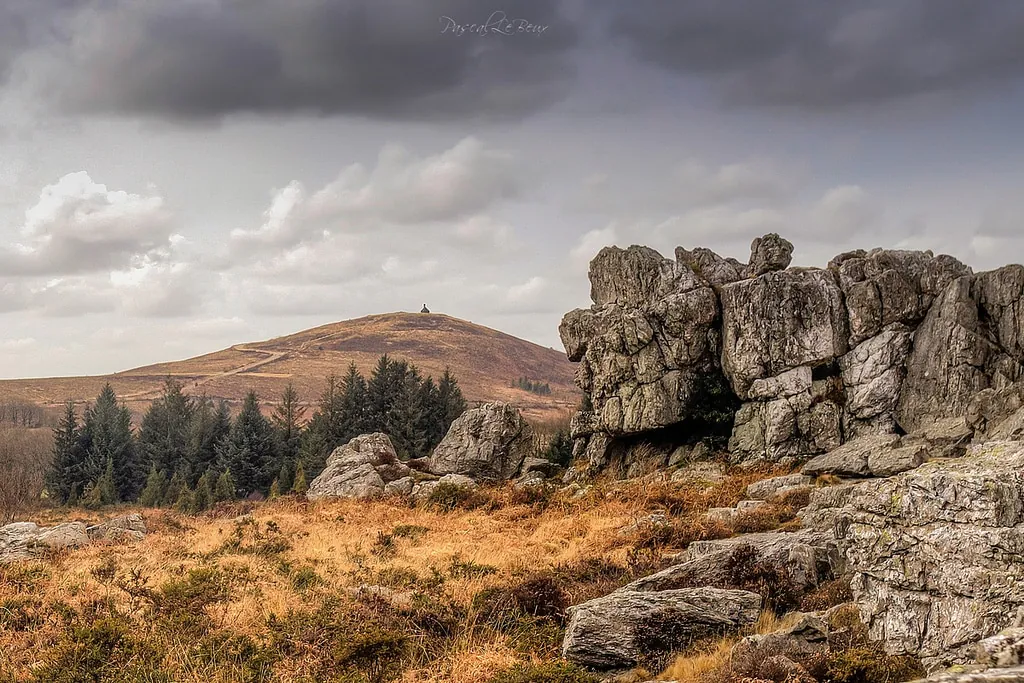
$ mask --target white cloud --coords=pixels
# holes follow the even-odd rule
[[[92,180],[88,173],[82,171],[68,174],[42,190],[38,201],[26,211],[20,241],[9,247],[0,248],[0,275],[66,275],[101,271],[130,265],[136,259],[169,249],[172,230],[171,217],[159,195],[140,195],[111,189]]]
[[[590,262],[603,247],[617,244],[618,236],[615,226],[609,225],[604,228],[592,230],[581,236],[577,243],[570,251],[570,262],[575,271],[587,272]]]

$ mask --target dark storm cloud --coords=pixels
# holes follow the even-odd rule
[[[473,0],[444,0],[428,3],[388,0],[180,0],[97,0],[62,26],[62,37],[37,46],[22,62],[24,81],[67,111],[152,116],[180,119],[209,119],[236,113],[281,114],[350,114],[401,119],[431,119],[468,116],[515,118],[543,107],[563,96],[572,72],[567,53],[577,40],[577,27],[559,13],[559,3],[548,0],[510,0],[492,7]],[[443,34],[447,17],[461,24],[485,23],[494,10],[548,28],[541,34]]]
[[[709,79],[729,102],[823,108],[890,100],[908,96],[988,85],[1024,76],[1024,4],[1016,0],[870,0],[866,2],[823,2],[819,0],[687,0],[683,1],[637,0],[605,4],[609,15],[608,29],[612,37],[622,39],[639,58],[679,73]]]

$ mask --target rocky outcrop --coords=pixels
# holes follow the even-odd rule
[[[728,449],[734,461],[766,460],[777,461],[808,460],[861,436],[921,432],[936,421],[963,415],[982,391],[999,392],[1024,379],[1024,265],[977,274],[954,258],[926,251],[860,250],[837,255],[825,268],[791,267],[792,245],[774,233],[753,241],[748,265],[704,249],[677,249],[673,261],[646,247],[605,248],[591,261],[592,307],[567,313],[559,330],[570,360],[578,361],[577,382],[590,403],[573,420],[574,454],[593,473],[615,461],[618,442],[662,441],[668,432],[694,443],[723,418],[732,423]],[[1023,412],[1001,435],[1024,436]]]
[[[872,638],[881,642],[890,653],[916,655],[932,666],[970,661],[977,642],[1015,624],[1024,614],[1024,442],[993,442],[973,447],[962,459],[933,462],[890,478],[814,490],[809,507],[801,513],[806,525],[834,532],[852,576],[851,588]]]
[[[515,407],[502,403],[490,403],[467,411],[454,421],[445,437],[434,450],[429,459],[428,467],[430,472],[436,475],[463,475],[478,481],[501,481],[515,478],[533,447],[533,431]]]
[[[384,495],[386,485],[412,476],[412,470],[400,461],[388,436],[382,433],[372,433],[356,437],[333,451],[327,460],[325,469],[313,481],[308,488],[307,497],[310,501],[325,498],[346,498],[365,499],[378,498]]]
[[[569,620],[563,645],[563,655],[570,661],[598,670],[624,669],[635,666],[644,656],[653,652],[679,649],[701,638],[735,631],[756,621],[760,613],[761,596],[745,591],[708,588],[692,588],[657,592],[639,592],[621,591],[569,608]]]
[[[31,522],[19,522],[0,527],[0,565],[12,562],[44,558],[48,552],[82,547],[96,541],[131,542],[140,541],[145,537],[146,529],[142,516],[136,513],[113,519],[95,526],[87,526],[80,522],[69,522],[50,527],[41,527]]]

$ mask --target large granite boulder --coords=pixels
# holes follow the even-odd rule
[[[143,517],[138,512],[126,515],[120,516],[97,525],[87,527],[87,534],[91,540],[120,541],[142,541],[146,535],[147,529]]]
[[[412,476],[412,470],[400,461],[388,436],[382,433],[372,433],[358,436],[334,450],[328,458],[325,469],[310,484],[306,495],[310,501],[325,498],[345,498],[366,499],[383,497],[387,484]]]
[[[594,431],[616,436],[655,429],[679,422],[697,407],[702,397],[697,385],[702,375],[718,367],[718,299],[710,283],[697,274],[688,263],[666,259],[650,248],[634,246],[625,250],[614,247],[603,248],[589,266],[594,307],[569,312],[558,329],[570,359],[580,362],[576,376],[577,384],[591,397],[593,415],[576,423],[589,425],[589,430],[577,429],[575,436],[585,436]]]
[[[515,478],[533,446],[533,430],[515,407],[505,403],[490,403],[467,411],[453,422],[447,434],[434,450],[429,459],[429,472],[438,475],[456,474],[466,476],[478,481],[501,481]]]
[[[762,237],[756,238],[752,241],[750,261],[746,274],[751,277],[756,277],[771,272],[785,270],[791,264],[794,245],[774,232]]]
[[[755,381],[776,377],[801,366],[815,367],[829,363],[848,351],[847,321],[842,292],[833,274],[827,270],[807,269],[793,269],[780,272],[771,272],[754,279],[735,282],[721,288],[722,320],[722,367],[740,399],[751,399],[750,391]]]
[[[1024,613],[1024,442],[992,442],[974,446],[964,458],[933,462],[891,478],[814,490],[810,505],[801,514],[805,525],[835,533],[852,578],[851,588],[872,638],[881,642],[890,653],[919,656],[931,667],[969,661],[976,643],[1016,623]]]
[[[639,592],[619,591],[570,608],[568,625],[563,643],[563,654],[566,659],[590,668],[601,670],[623,669],[635,666],[644,656],[657,651],[676,650],[702,638],[736,631],[755,622],[759,615],[762,601],[759,595],[747,591],[706,588],[691,588],[658,592]]]
[[[51,527],[41,527],[31,522],[19,522],[0,527],[0,565],[21,560],[41,559],[49,551],[82,547],[90,542],[85,523],[77,522],[64,523]]]

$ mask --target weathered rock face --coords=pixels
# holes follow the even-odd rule
[[[920,432],[937,421],[964,414],[979,391],[1000,391],[1024,379],[1024,265],[977,274],[954,258],[929,252],[875,249],[841,253],[823,269],[791,267],[792,244],[774,234],[753,241],[749,265],[707,250],[677,248],[673,261],[646,247],[604,248],[591,263],[592,308],[567,313],[559,330],[569,358],[580,363],[576,379],[591,405],[573,419],[574,456],[587,461],[591,472],[609,465],[618,442],[628,435],[634,442],[653,432],[694,428],[708,404],[708,388],[727,382],[735,407],[729,450],[734,461],[805,459],[830,451],[859,436]],[[1024,413],[1001,434],[1024,435]]]
[[[971,452],[961,459],[927,463],[917,469],[886,479],[816,490],[802,515],[805,524],[835,532],[853,578],[851,587],[872,638],[881,641],[890,653],[919,655],[927,664],[962,663],[972,659],[974,644],[1016,623],[1024,614],[1024,442],[993,442],[971,448]]]
[[[735,631],[756,621],[760,611],[761,599],[759,595],[745,591],[708,588],[695,588],[653,592],[619,591],[570,608],[569,620],[563,645],[563,655],[569,660],[594,669],[605,670],[634,667],[644,655],[653,651],[676,649],[703,637]]]
[[[50,527],[41,527],[31,522],[19,522],[0,527],[0,565],[17,561],[38,559],[45,556],[48,551],[82,547],[93,541],[112,541],[125,542],[142,540],[146,533],[146,527],[140,514],[130,514],[90,527],[80,522],[69,522]]]
[[[431,473],[439,475],[455,474],[467,476],[478,481],[497,481],[515,478],[532,448],[532,429],[515,407],[502,403],[491,403],[467,411],[453,422],[447,434],[431,454],[428,467]]]
[[[325,469],[311,483],[307,492],[307,498],[314,501],[323,498],[351,498],[362,499],[377,498],[384,495],[387,484],[412,476],[412,470],[400,461],[388,436],[381,432],[358,436],[333,451],[327,460]]]

